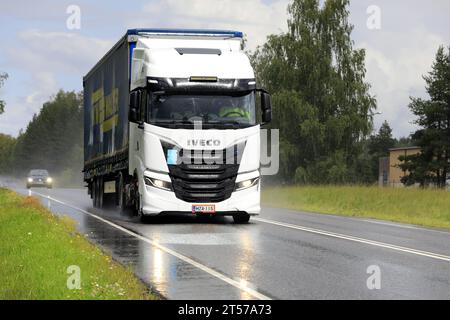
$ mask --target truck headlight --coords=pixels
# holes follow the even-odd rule
[[[30,183],[34,182],[33,181],[33,178],[30,177],[26,180]]]
[[[146,185],[152,186],[159,189],[170,191],[172,190],[172,186],[170,182],[168,182],[161,180],[153,178],[150,178],[145,176],[144,179]]]
[[[251,179],[250,179],[242,181],[243,182],[236,183],[235,191],[237,191],[249,188],[254,186],[258,184],[259,180],[259,177]]]
[[[52,178],[50,177],[49,176],[46,180],[47,183],[52,183]]]

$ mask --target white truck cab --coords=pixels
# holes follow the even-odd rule
[[[130,44],[129,85],[129,107],[128,112],[129,132],[123,136],[127,141],[127,171],[111,172],[103,178],[103,184],[114,181],[115,200],[120,206],[133,205],[141,217],[175,213],[203,215],[232,215],[236,222],[247,222],[250,216],[260,213],[260,125],[271,120],[270,96],[263,90],[256,87],[255,76],[248,57],[241,49],[242,33],[233,31],[207,30],[182,30],[136,29],[127,33],[127,40]]]

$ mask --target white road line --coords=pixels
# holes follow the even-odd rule
[[[393,223],[372,220],[366,219],[360,219],[360,221],[362,221],[370,223],[384,225],[388,226],[401,228],[410,229],[421,231],[433,232],[438,233],[445,234],[450,236],[450,232],[446,231],[440,230],[427,229],[427,228],[410,225],[403,225],[398,223],[392,222]]]
[[[327,236],[366,244],[385,248],[398,251],[404,252],[427,257],[439,260],[450,262],[450,256],[443,255],[425,251],[404,247],[395,245],[357,237],[336,233],[313,228],[306,227],[267,219],[261,218],[253,217],[252,220],[274,225],[303,231]]]
[[[179,259],[190,264],[211,275],[243,291],[260,300],[270,300],[272,299],[255,290],[244,285],[240,282],[230,278],[198,262],[165,246],[162,245],[157,242],[138,234],[123,227],[99,216],[64,202],[47,195],[46,195],[33,191],[31,192],[42,197],[61,204],[76,210],[90,216],[111,226],[119,230],[137,238]]]
[[[272,207],[264,207],[274,210],[282,210],[298,216],[300,214],[315,217],[319,216],[333,219],[342,221],[343,220],[347,220],[359,223],[364,222],[389,226],[401,228],[412,229],[420,231],[429,232],[440,233],[450,235],[450,231],[439,230],[431,229],[427,227],[423,227],[415,225],[409,225],[405,223],[392,221],[392,222],[377,221],[376,218],[353,217],[349,216],[345,216],[333,214],[328,214],[314,212],[302,211],[296,211],[292,209],[288,209]]]

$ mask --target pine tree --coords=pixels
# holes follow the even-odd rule
[[[444,47],[441,46],[438,50],[436,57],[431,70],[428,75],[423,77],[426,83],[426,89],[429,96],[428,100],[417,98],[411,98],[410,109],[417,118],[414,122],[421,128],[413,134],[413,139],[417,140],[417,144],[421,147],[421,153],[413,156],[401,157],[404,162],[400,167],[404,170],[408,170],[409,174],[405,176],[402,181],[406,184],[419,183],[423,186],[432,183],[441,188],[445,187],[447,178],[450,171],[450,63],[450,46],[446,54]]]
[[[396,141],[392,136],[392,130],[388,122],[384,121],[379,130],[378,133],[370,138],[371,142],[370,143],[369,152],[373,154],[377,153],[383,155],[387,155],[390,148],[394,147]]]
[[[376,135],[372,135],[369,139],[368,146],[368,151],[370,155],[371,159],[371,166],[372,180],[376,181],[378,177],[379,172],[379,158],[389,156],[389,149],[395,147],[396,141],[392,135],[392,130],[388,122],[384,121]]]

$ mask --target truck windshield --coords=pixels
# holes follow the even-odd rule
[[[217,128],[238,127],[248,127],[256,124],[255,105],[255,95],[253,91],[239,96],[215,95],[152,95],[151,101],[148,109],[149,111],[148,118],[150,123],[158,125],[181,126],[191,126],[196,122],[201,122],[204,126]]]

